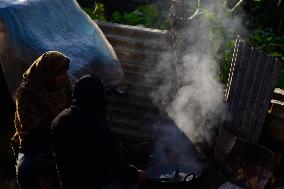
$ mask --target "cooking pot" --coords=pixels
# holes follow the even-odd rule
[[[146,189],[179,189],[185,189],[196,188],[197,183],[200,172],[197,168],[194,167],[189,165],[175,164],[168,164],[166,165],[156,165],[149,168],[148,167],[147,174],[148,178],[146,182],[143,184],[141,188]]]

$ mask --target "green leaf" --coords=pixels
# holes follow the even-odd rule
[[[140,11],[136,10],[128,14],[126,13],[124,16],[124,18],[126,22],[126,24],[133,25],[137,25],[141,23],[143,15]]]
[[[96,7],[95,8],[85,7],[81,8],[92,18],[90,19],[97,20],[101,20],[106,21],[104,10],[104,5],[100,3],[96,3]]]
[[[118,11],[116,11],[112,14],[112,18],[114,22],[119,23],[124,23],[124,18],[122,14]]]
[[[96,19],[106,21],[105,15],[105,11],[104,6],[102,3],[96,3],[96,6],[94,12],[93,12],[95,20]]]
[[[279,52],[272,52],[270,53],[272,57],[283,57],[283,54]]]

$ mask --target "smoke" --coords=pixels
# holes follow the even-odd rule
[[[188,54],[183,57],[183,64],[181,65],[183,68],[182,84],[179,88],[172,103],[167,108],[168,115],[173,119],[178,127],[191,139],[193,143],[199,143],[203,141],[211,142],[212,130],[221,116],[224,110],[223,99],[223,87],[217,80],[215,68],[217,66],[213,64],[212,57],[196,53],[198,52],[193,52],[193,54]]]
[[[202,146],[211,146],[219,126],[226,119],[225,115],[226,107],[224,101],[224,94],[225,86],[221,83],[219,78],[220,72],[220,65],[216,62],[223,59],[225,52],[225,45],[227,40],[235,38],[237,34],[244,34],[245,30],[242,24],[242,13],[239,6],[237,16],[233,16],[234,13],[230,12],[229,9],[224,7],[223,1],[205,1],[199,5],[201,13],[187,23],[184,23],[184,27],[178,32],[180,48],[183,52],[177,67],[174,66],[175,57],[171,51],[160,54],[159,60],[155,69],[150,72],[149,75],[158,75],[159,79],[149,81],[158,87],[151,94],[154,104],[171,119],[173,120],[176,125],[187,137],[194,144],[197,149],[201,150]],[[184,0],[187,7],[197,7],[196,2],[192,0]],[[170,136],[171,130],[165,135]]]

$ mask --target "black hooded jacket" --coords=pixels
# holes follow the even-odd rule
[[[59,175],[64,189],[75,188],[97,188],[108,183],[111,175],[117,175],[124,179],[135,179],[137,176],[137,169],[126,164],[122,159],[116,146],[110,130],[106,124],[106,120],[103,84],[99,78],[91,76],[85,76],[77,82],[74,88],[73,96],[74,102],[70,108],[65,110],[58,115],[53,122],[52,131],[54,138],[54,147]]]

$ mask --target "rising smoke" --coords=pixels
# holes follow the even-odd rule
[[[211,146],[217,130],[226,117],[225,116],[226,107],[224,101],[224,94],[225,86],[220,82],[219,75],[220,73],[217,61],[222,59],[225,52],[224,45],[229,38],[233,39],[236,35],[245,31],[242,25],[242,18],[239,13],[238,16],[233,16],[234,14],[224,7],[223,1],[213,1],[204,1],[200,5],[200,9],[201,13],[186,23],[184,23],[184,27],[180,30],[178,34],[180,38],[179,42],[181,46],[182,52],[179,63],[177,67],[173,67],[175,57],[172,57],[172,52],[168,52],[162,53],[155,69],[150,73],[160,75],[160,79],[153,81],[157,87],[152,93],[152,98],[155,105],[170,118],[171,118],[182,132],[184,132],[193,144],[202,151],[201,146]],[[184,0],[189,7],[196,7],[196,0]],[[167,136],[171,136],[171,131],[168,131]]]

